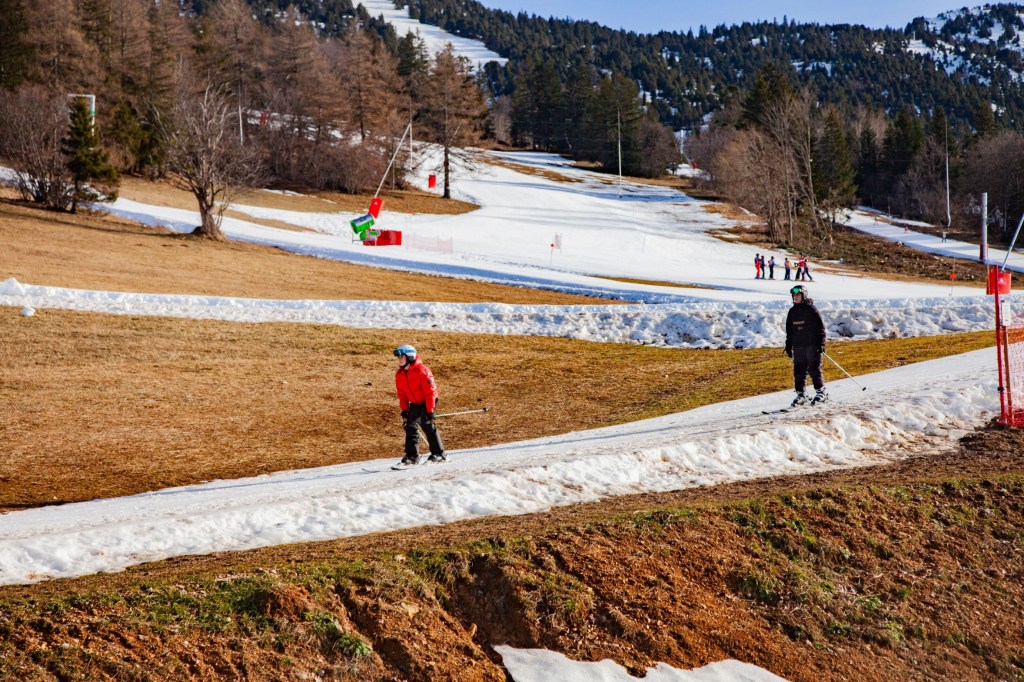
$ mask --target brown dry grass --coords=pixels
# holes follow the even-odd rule
[[[606,300],[468,281],[390,271],[291,254],[278,249],[236,242],[214,243],[147,227],[115,216],[50,212],[9,202],[0,203],[0,281],[12,276],[25,283],[102,290],[293,299],[392,299],[451,302],[494,301],[508,303],[549,304],[613,303]]]
[[[758,217],[733,204],[718,202],[720,203],[710,203],[704,206],[705,210],[711,213],[719,215],[731,220],[746,224],[753,224],[761,222]]]
[[[552,170],[513,162],[507,160],[490,157],[481,157],[482,161],[487,164],[501,167],[515,171],[526,175],[545,178],[556,182],[567,183],[581,183],[582,179],[567,176]]]
[[[0,509],[123,495],[208,480],[400,455],[403,439],[394,396],[392,347],[404,342],[416,344],[438,379],[445,410],[491,407],[491,414],[452,418],[441,427],[450,448],[461,449],[561,433],[670,413],[705,404],[786,388],[791,380],[789,363],[779,350],[701,351],[590,343],[565,339],[466,335],[432,332],[369,331],[311,325],[263,324],[110,316],[45,310],[25,319],[13,307],[0,309],[0,443]],[[843,344],[834,348],[836,359],[854,374],[990,345],[990,333]]]
[[[695,289],[709,289],[713,288],[701,285],[693,284],[684,284],[673,282],[654,280],[648,280],[631,278],[609,277],[599,277],[602,279],[621,282],[648,285]]]

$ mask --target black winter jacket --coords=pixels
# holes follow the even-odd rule
[[[798,304],[793,305],[787,315],[786,328],[786,348],[787,352],[800,347],[813,347],[824,349],[826,338],[826,329],[821,315],[812,300],[806,300]]]

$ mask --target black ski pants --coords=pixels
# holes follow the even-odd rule
[[[419,429],[421,429],[426,437],[431,455],[440,455],[444,453],[444,447],[434,419],[426,420],[426,408],[424,404],[410,404],[405,422],[405,457],[413,459],[418,457],[418,451]]]
[[[822,349],[816,346],[798,346],[793,349],[794,377],[795,389],[799,394],[804,391],[806,375],[810,374],[814,388],[820,391],[824,386],[822,374]]]

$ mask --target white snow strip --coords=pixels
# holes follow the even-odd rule
[[[550,336],[594,341],[694,348],[743,348],[784,346],[788,302],[742,304],[705,301],[643,305],[570,306],[473,303],[251,299],[209,296],[123,293],[25,285],[12,278],[0,284],[0,306],[31,307],[37,310],[62,309],[117,314],[224,320],[238,322],[288,322],[328,324],[357,328],[435,330],[463,333]],[[874,339],[933,335],[994,329],[994,306],[987,296],[955,298],[826,301],[820,304],[831,339]]]
[[[121,570],[128,566],[170,557],[330,539],[493,515],[523,514],[620,495],[674,490],[770,476],[797,474],[880,463],[924,445],[947,447],[953,437],[981,423],[998,409],[991,349],[860,377],[866,393],[847,380],[831,384],[832,403],[784,415],[764,415],[761,411],[788,403],[790,393],[784,392],[713,405],[683,413],[618,426],[485,448],[450,452],[450,463],[394,472],[388,468],[397,458],[355,463],[169,489],[133,496],[0,514],[0,585]]]
[[[639,679],[629,674],[623,667],[608,659],[596,662],[581,662],[570,659],[558,652],[540,649],[516,649],[510,646],[500,645],[493,648],[502,656],[503,663],[514,682],[550,682],[554,680],[561,682],[634,682]],[[706,665],[694,670],[680,670],[661,662],[646,670],[643,680],[647,682],[785,682],[784,678],[779,677],[757,666],[730,659]]]

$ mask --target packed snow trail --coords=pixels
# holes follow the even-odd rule
[[[896,225],[878,218],[889,218],[880,212],[866,209],[850,211],[842,222],[847,226],[862,232],[894,242],[900,243],[910,248],[935,255],[976,262],[980,260],[980,245],[950,239],[944,240],[938,235],[916,231],[910,228],[915,226],[935,228],[929,224],[916,221],[898,220]],[[1024,272],[1024,255],[1017,250],[1010,254],[1007,259],[1007,250],[989,248],[988,259],[991,264],[1002,265],[1006,259],[1006,269],[1017,272]],[[1024,243],[1018,243],[1017,248],[1024,247]]]
[[[760,411],[789,403],[791,392],[780,392],[706,407],[651,420],[478,449],[449,451],[449,462],[398,472],[389,470],[398,457],[161,490],[138,495],[0,514],[0,584],[13,584],[119,570],[140,563],[179,556],[331,539],[486,516],[524,514],[621,495],[675,490],[770,476],[789,475],[883,463],[926,447],[950,445],[951,437],[977,426],[998,409],[991,349],[858,377],[868,393],[847,380],[830,384],[831,402],[796,415],[764,416]]]

